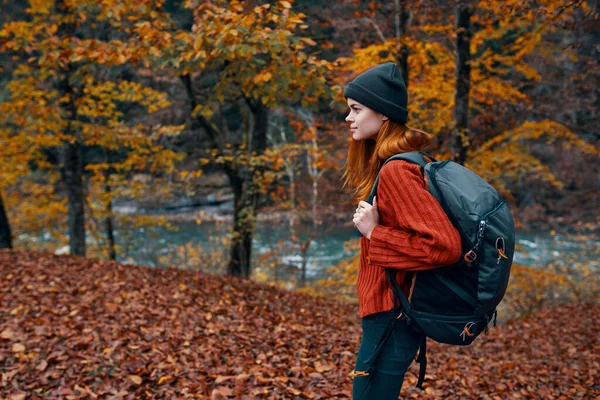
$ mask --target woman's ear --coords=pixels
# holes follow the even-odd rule
[[[383,115],[382,114],[382,119],[383,121],[387,121],[389,118],[387,116]]]

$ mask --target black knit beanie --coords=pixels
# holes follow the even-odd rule
[[[408,104],[408,95],[405,83],[398,68],[394,62],[387,62],[371,68],[358,76],[345,87],[344,94],[345,98],[351,98],[364,105],[386,116],[391,120],[406,124],[408,117],[407,102]]]

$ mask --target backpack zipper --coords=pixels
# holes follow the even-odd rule
[[[477,240],[475,245],[473,249],[476,253],[478,251],[483,239],[486,226],[487,223],[486,220],[481,220],[479,224],[479,228],[477,234]]]
[[[505,201],[501,201],[496,207],[489,212],[485,214],[482,218],[479,223],[479,228],[477,234],[477,239],[475,244],[472,249],[467,252],[464,257],[464,260],[469,264],[475,261],[478,257],[478,251],[480,246],[483,241],[485,229],[487,224],[487,220],[497,213],[505,205]]]

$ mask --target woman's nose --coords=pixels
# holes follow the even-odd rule
[[[352,121],[355,119],[351,118],[351,112],[345,119],[346,122],[354,122]]]

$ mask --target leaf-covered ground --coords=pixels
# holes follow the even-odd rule
[[[237,279],[174,269],[163,270],[66,256],[0,250],[0,399],[183,399],[187,398],[238,399],[349,398],[351,391],[351,373],[360,337],[360,327],[356,305],[315,298]],[[547,309],[526,320],[515,321],[492,329],[468,349],[430,344],[429,367],[424,392],[413,389],[419,365],[412,364],[402,394],[408,398],[541,399],[588,399],[600,396],[600,306],[591,304],[571,304]]]

